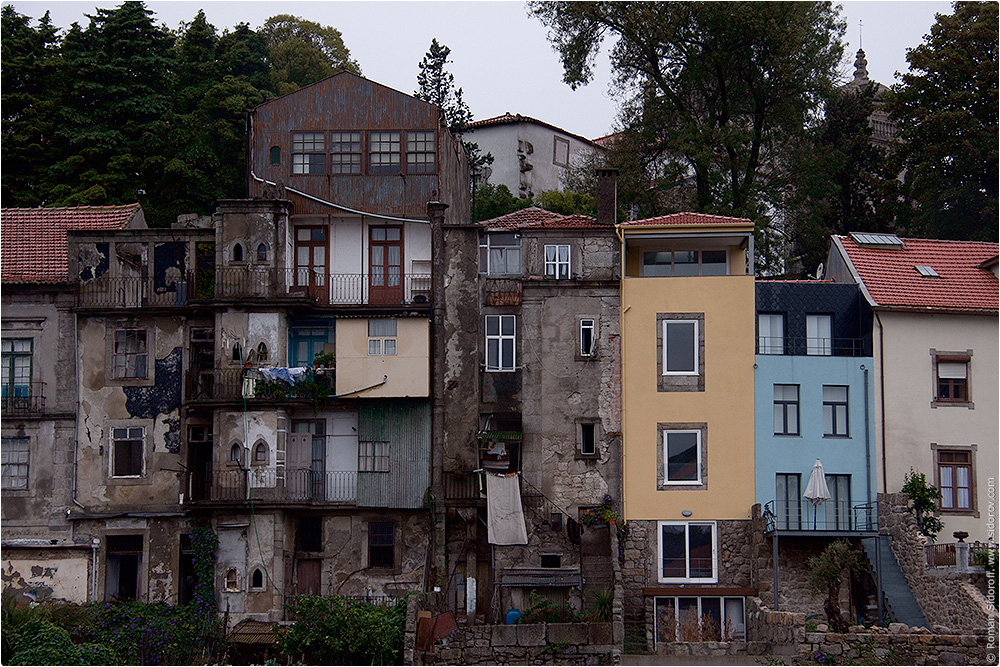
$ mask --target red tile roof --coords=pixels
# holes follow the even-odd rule
[[[473,130],[479,128],[520,123],[532,123],[558,132],[576,139],[582,142],[601,147],[601,145],[587,138],[565,130],[556,126],[541,120],[519,114],[512,114],[506,111],[505,114],[472,122],[468,124],[468,129]]]
[[[699,213],[683,212],[639,220],[621,222],[621,226],[648,226],[671,225],[701,224],[708,225],[744,225],[751,224],[750,219],[714,215]]]
[[[564,215],[552,212],[536,207],[529,207],[493,219],[480,222],[479,225],[491,230],[506,229],[514,230],[529,229],[602,229],[609,230],[613,229],[610,225],[598,224],[594,217],[583,215]]]
[[[864,247],[848,236],[834,236],[835,241],[840,244],[875,304],[880,308],[903,310],[933,310],[979,312],[998,310],[998,279],[992,272],[979,266],[998,255],[998,245],[993,243],[904,238],[902,249]],[[932,267],[940,277],[924,277],[915,269],[919,265]]]
[[[3,283],[64,283],[68,281],[68,230],[111,230],[123,228],[137,218],[142,221],[141,206],[137,203],[128,205],[96,207],[92,206],[59,208],[8,208],[0,210],[0,272]]]

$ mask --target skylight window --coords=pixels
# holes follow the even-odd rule
[[[915,268],[921,276],[927,277],[940,278],[940,276],[933,267],[925,265],[916,265]]]
[[[901,239],[895,234],[886,234],[864,233],[851,232],[849,236],[859,245],[865,247],[888,248],[894,248],[903,249],[903,243]]]

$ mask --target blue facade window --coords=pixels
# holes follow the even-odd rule
[[[315,320],[299,320],[292,323],[289,332],[289,367],[305,366],[313,363],[316,355],[323,352],[324,345],[334,342],[335,337],[333,320],[313,319]]]
[[[774,435],[799,435],[799,385],[774,384]]]
[[[848,386],[823,385],[823,412],[824,436],[848,436],[849,432],[848,425]]]

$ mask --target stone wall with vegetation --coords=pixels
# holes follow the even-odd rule
[[[957,632],[972,634],[984,634],[989,627],[997,628],[997,611],[990,602],[973,583],[970,575],[949,571],[927,570],[926,565],[925,545],[927,540],[917,530],[915,518],[907,509],[908,499],[904,493],[878,494],[878,505],[880,532],[891,536],[890,546],[932,630],[946,634]]]
[[[853,661],[857,664],[965,665],[978,664],[993,664],[995,660],[995,638],[990,649],[990,637],[984,634],[974,635],[932,633],[923,628],[911,628],[903,624],[891,623],[888,628],[876,627],[851,626],[848,633],[823,632],[825,625],[818,626],[815,631],[807,631],[804,614],[772,611],[758,598],[750,597],[747,602],[748,653],[788,659],[792,662],[804,661],[813,664],[830,664]]]

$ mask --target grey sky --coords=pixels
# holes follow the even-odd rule
[[[289,13],[339,29],[354,59],[358,61],[366,77],[410,94],[416,86],[417,65],[434,37],[452,49],[450,68],[476,119],[512,112],[535,117],[591,139],[610,132],[618,107],[609,90],[610,67],[606,53],[597,59],[594,82],[574,92],[562,80],[562,68],[541,23],[528,15],[523,2],[503,1],[392,2],[314,1],[153,1],[145,3],[158,20],[173,29],[203,8],[209,21],[220,30],[244,21],[257,28],[271,15]],[[905,50],[918,45],[929,31],[936,13],[951,13],[951,3],[936,1],[896,2],[849,1],[841,3],[848,28],[845,36],[846,54],[842,69],[845,80],[851,77],[859,35],[859,19],[863,21],[863,42],[871,78],[891,86],[896,72],[906,72]],[[96,6],[112,8],[121,2],[87,1],[10,1],[20,13],[39,18],[48,9],[56,26],[67,29],[74,20],[84,25]]]

